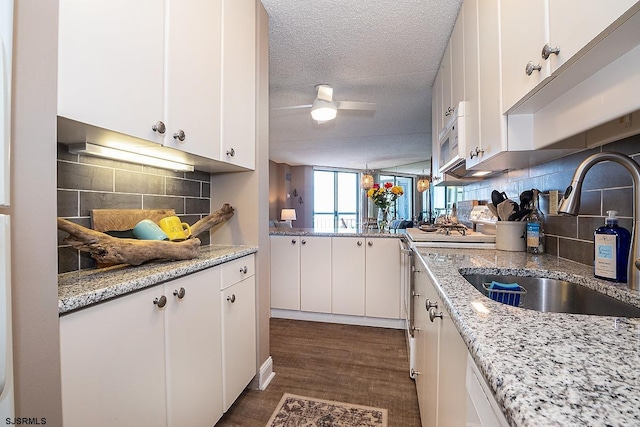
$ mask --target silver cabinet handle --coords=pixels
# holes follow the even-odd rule
[[[362,242],[361,241],[357,241],[357,246],[362,246]]]
[[[481,149],[478,147],[476,147],[475,150],[470,151],[470,158],[473,159],[474,157],[478,157],[482,154],[484,154],[485,149]]]
[[[419,273],[422,271],[418,269],[414,266],[411,267],[412,273]]]
[[[437,302],[433,303],[428,299],[426,299],[425,303],[425,307],[428,311],[429,310],[432,308],[438,309],[438,304]]]
[[[418,370],[417,372],[414,368],[411,368],[410,373],[410,374],[412,377],[416,375],[420,375],[421,374]]]
[[[232,302],[230,303],[234,303],[236,301],[236,297],[235,294],[231,294],[233,295],[227,297],[226,300]]]
[[[243,266],[243,268],[240,268],[239,271],[244,274],[245,274],[249,271],[248,270],[247,266]]]
[[[182,287],[178,290],[174,290],[173,294],[175,297],[176,295],[178,299],[183,299],[186,293],[185,289]]]
[[[296,239],[292,239],[291,243],[294,244],[296,244],[297,240],[296,242]]]
[[[435,308],[431,308],[429,311],[429,318],[432,323],[436,317],[437,318],[443,319],[443,313],[441,312],[437,314],[436,313]]]
[[[541,55],[543,59],[547,60],[550,56],[552,54],[558,55],[560,53],[560,49],[559,47],[551,48],[550,44],[546,43],[548,44],[545,44],[542,50]]]
[[[525,73],[530,76],[531,74],[532,76],[533,71],[541,71],[541,67],[542,68],[540,64],[535,65],[532,61],[529,61],[526,66],[525,69]]]
[[[167,301],[167,299],[163,294],[160,298],[156,297],[153,301],[153,305],[154,303],[158,308],[162,308],[166,305]]]
[[[421,294],[417,292],[415,291],[416,290],[412,291],[412,296],[415,297],[420,297],[421,295]]]
[[[447,117],[451,115],[452,112],[453,114],[454,109],[450,108],[452,107],[447,107],[447,110],[445,112],[445,116],[447,116]]]
[[[160,134],[164,134],[166,130],[166,126],[165,125],[162,121],[158,121],[157,123],[152,126],[152,130]]]
[[[232,147],[231,149],[226,151],[226,155],[232,157],[236,156],[235,155],[235,151]]]
[[[373,246],[373,241],[369,241],[367,242],[368,246],[371,246],[369,247]]]
[[[178,140],[181,142],[183,142],[184,141],[186,137],[185,132],[181,129],[180,129],[175,133],[173,134],[173,138]]]
[[[306,244],[306,240],[303,239],[301,242],[304,246]]]

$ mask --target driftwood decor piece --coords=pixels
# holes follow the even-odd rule
[[[201,241],[197,236],[212,227],[226,221],[234,215],[234,208],[228,204],[224,204],[220,209],[208,216],[198,221],[191,227],[192,233],[192,238],[179,242],[148,240],[126,239],[113,237],[101,232],[84,227],[62,218],[58,218],[58,229],[70,234],[63,241],[81,251],[90,253],[93,258],[102,263],[139,265],[148,261],[169,260],[183,260],[192,259],[198,256]]]

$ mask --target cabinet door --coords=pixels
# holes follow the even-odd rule
[[[166,308],[166,353],[168,426],[182,426],[187,419],[192,426],[213,426],[223,414],[222,391],[222,357],[220,349],[221,335],[220,286],[220,273],[219,266],[195,273],[186,277],[167,282],[164,286],[165,294],[169,301]]]
[[[465,69],[464,42],[464,9],[461,8],[453,29],[450,40],[451,52],[451,107],[456,109],[458,104],[466,99],[465,94],[465,81],[464,77]]]
[[[462,6],[462,10],[464,14],[464,40],[463,44],[464,52],[465,109],[464,133],[465,137],[465,142],[464,151],[461,152],[461,157],[466,157],[467,166],[469,165],[470,157],[470,151],[474,151],[477,146],[480,150],[479,101],[480,91],[479,84],[478,63],[479,63],[477,39],[478,35],[478,0],[465,0]]]
[[[400,248],[396,239],[388,238],[366,238],[366,259],[365,264],[366,268],[365,305],[365,315],[371,317],[389,318],[396,319],[400,318],[400,307],[401,257]]]
[[[414,323],[415,329],[414,334],[416,341],[416,387],[422,426],[436,426],[437,420],[437,332],[429,320],[425,304],[428,297],[429,281],[423,264],[417,258],[414,276]]]
[[[168,0],[168,27],[166,32],[167,46],[167,59],[166,64],[167,90],[165,106],[166,132],[165,145],[208,158],[218,159],[220,147],[219,143],[221,86],[221,0]],[[185,136],[183,141],[173,137],[181,130]]]
[[[434,323],[439,327],[438,372],[438,426],[447,427],[456,427],[465,425],[466,419],[466,411],[464,405],[466,401],[466,365],[468,351],[464,342],[451,319],[449,314],[439,301],[437,312],[442,313],[443,317],[434,319]]]
[[[501,91],[500,66],[500,52],[499,13],[497,0],[482,0],[478,5],[478,53],[479,59],[478,66],[479,108],[480,138],[480,148],[485,152],[467,161],[467,167],[469,168],[491,158],[507,149],[506,128],[506,119],[502,114],[502,101],[499,95]]]
[[[597,0],[548,0],[549,6],[549,36],[548,41],[552,47],[557,47],[561,50],[558,55],[551,55],[549,59],[553,72],[570,58],[574,56],[579,50],[590,42],[608,26],[612,23],[638,1],[636,0],[619,0],[608,2]]]
[[[437,73],[432,89],[432,153],[431,162],[432,180],[433,184],[437,184],[441,181],[442,177],[439,171],[440,164],[439,159],[440,146],[439,143],[439,134],[444,124],[443,119],[442,90],[442,72]]]
[[[300,238],[297,236],[270,236],[271,264],[270,274],[271,288],[271,308],[281,309],[300,310],[300,259],[299,242]]]
[[[148,426],[166,426],[166,403],[164,341],[164,313],[152,301],[163,294],[163,286],[156,286],[76,312],[64,315],[60,319],[61,382],[64,425],[70,427],[131,425]]]
[[[155,122],[163,120],[164,80],[164,28],[165,0],[143,0],[132,2],[125,0],[99,0],[87,2],[82,0],[61,0],[59,4],[58,79],[58,115],[125,134],[160,143],[164,137],[151,129]]]
[[[449,41],[440,65],[439,74],[441,75],[442,89],[440,101],[442,105],[441,112],[441,124],[444,125],[449,117],[451,112],[454,108],[452,94],[452,69],[451,44]]]
[[[301,237],[300,256],[300,310],[305,311],[331,313],[331,238],[327,237]]]
[[[256,113],[255,109],[256,89],[256,41],[255,0],[222,0],[222,103],[221,142],[220,159],[250,169],[255,168],[255,123]]]
[[[496,28],[495,31],[501,31],[500,41],[502,68],[502,92],[504,109],[501,113],[507,110],[544,80],[550,76],[550,70],[549,63],[541,58],[541,51],[548,38],[546,10],[546,1],[523,2],[515,0],[500,1],[500,30]],[[543,68],[539,71],[533,71],[531,75],[526,74],[525,69],[528,61]],[[493,31],[493,28],[481,27],[481,33]],[[492,95],[497,98],[498,93]]]
[[[332,313],[339,314],[365,316],[365,239],[352,237],[331,237],[332,248],[331,253],[332,264],[331,281]]]
[[[224,411],[226,412],[236,399],[246,387],[256,374],[256,335],[255,276],[252,276],[222,291],[222,336],[223,358],[223,381]]]

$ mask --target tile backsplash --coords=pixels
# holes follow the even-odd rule
[[[603,225],[607,210],[617,210],[621,226],[631,231],[633,214],[633,184],[630,173],[621,166],[613,162],[600,163],[591,168],[584,179],[582,191],[580,213],[577,217],[549,215],[549,190],[559,190],[559,199],[569,184],[578,165],[590,155],[602,151],[614,151],[628,155],[640,164],[640,135],[631,137],[596,148],[587,150],[546,163],[528,168],[510,171],[498,176],[465,186],[463,191],[465,200],[477,199],[490,201],[491,190],[505,191],[508,197],[517,202],[522,191],[536,188],[542,191],[541,208],[545,216],[546,252],[550,254],[589,265],[593,265],[594,251],[594,232],[597,227]]]
[[[177,172],[151,167],[69,153],[64,145],[59,144],[57,158],[57,215],[86,227],[91,227],[91,209],[174,209],[182,221],[192,224],[203,217],[210,214],[210,174],[206,172]],[[80,252],[62,242],[67,233],[58,232],[58,273],[95,268],[97,263],[86,253]],[[204,233],[199,236],[203,245],[209,244],[209,233]]]

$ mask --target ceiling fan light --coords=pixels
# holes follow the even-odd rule
[[[332,120],[336,117],[337,113],[337,109],[335,104],[331,101],[327,101],[319,99],[315,99],[313,103],[311,111],[311,115],[313,119],[320,122]]]

